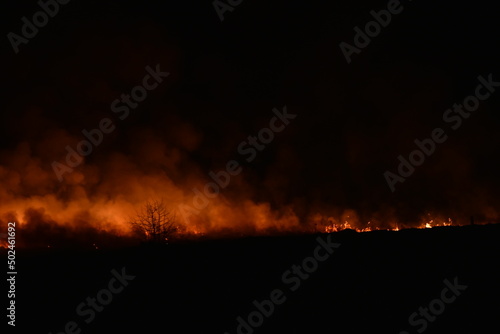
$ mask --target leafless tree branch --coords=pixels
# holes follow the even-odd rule
[[[174,234],[178,231],[179,227],[176,221],[175,214],[166,207],[165,203],[161,200],[152,200],[154,201],[149,201],[143,206],[141,210],[137,212],[135,216],[130,223],[135,231],[147,241],[158,242],[165,242]]]

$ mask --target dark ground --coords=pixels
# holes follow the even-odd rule
[[[277,288],[283,290],[287,298],[254,333],[398,333],[402,330],[417,333],[408,323],[408,316],[438,297],[445,285],[442,280],[458,278],[458,282],[468,286],[424,332],[429,333],[491,333],[497,327],[500,274],[496,271],[498,264],[500,225],[450,227],[392,232],[382,231],[367,233],[348,231],[332,234],[332,240],[342,245],[293,293],[280,277],[293,264],[299,264],[315,250],[317,235],[216,240],[175,244],[160,248],[143,247],[94,251],[56,250],[18,251],[17,322],[19,332],[59,333],[68,321],[75,320],[81,325],[82,333],[161,333],[236,333],[236,316],[246,317],[254,308],[251,301],[268,299],[271,291]],[[123,266],[134,278],[88,326],[75,311],[78,304],[107,286],[113,269],[119,271]]]

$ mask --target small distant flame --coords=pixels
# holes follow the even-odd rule
[[[442,223],[436,222],[432,219],[427,222],[424,226],[420,227],[421,228],[430,228],[442,226],[451,226],[453,223],[452,219],[450,218],[449,217],[447,221],[443,221]]]
[[[358,232],[362,232],[371,231],[371,227],[369,227],[362,229],[357,229],[352,226],[348,221],[346,221],[342,224],[338,224],[332,223],[324,228],[326,233],[337,232],[348,229],[352,229],[358,231]]]
[[[195,228],[191,228],[188,233],[189,234],[196,236],[202,236],[206,233],[204,233]]]
[[[333,220],[329,220],[329,225],[325,226],[322,232],[327,233],[337,232],[348,229],[352,229],[358,232],[368,232],[376,230],[380,228],[371,226],[371,221],[367,222],[366,227],[360,228],[354,228],[347,220],[342,224],[334,224]],[[427,229],[435,227],[444,226],[450,226],[454,223],[450,217],[448,220],[441,223],[437,222],[433,219],[431,219],[427,222],[424,223],[416,228],[423,229]],[[406,227],[400,227],[399,223],[391,224],[393,227],[385,229],[391,231],[400,231]]]

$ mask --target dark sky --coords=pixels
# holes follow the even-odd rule
[[[23,16],[30,18],[40,7],[34,2],[8,0],[2,5],[2,90],[0,130],[0,162],[3,199],[23,198],[53,194],[59,199],[80,198],[70,186],[80,184],[89,198],[103,190],[110,199],[129,190],[117,187],[123,180],[110,181],[117,170],[107,165],[134,166],[119,168],[128,181],[136,172],[142,176],[162,173],[188,196],[193,175],[199,180],[208,179],[208,172],[219,170],[231,159],[242,160],[237,151],[238,144],[268,124],[273,108],[287,107],[288,112],[299,115],[250,163],[243,163],[244,171],[224,192],[229,201],[248,200],[268,203],[275,210],[291,205],[300,218],[317,211],[356,210],[364,221],[389,214],[405,221],[417,220],[429,211],[463,221],[473,214],[488,219],[498,219],[499,185],[499,92],[494,93],[455,130],[442,120],[444,111],[474,94],[480,75],[500,81],[498,36],[500,25],[495,5],[487,1],[462,2],[402,1],[403,12],[392,16],[391,21],[348,65],[338,44],[342,42],[353,44],[355,25],[361,28],[372,19],[369,11],[386,9],[388,1],[244,1],[220,21],[211,1],[153,1],[145,3],[124,1],[73,1],[59,7],[59,12],[16,55],[6,36],[9,32],[20,34]],[[104,116],[112,119],[116,127],[79,167],[85,179],[58,182],[52,170],[51,161],[63,161],[66,147],[82,139],[81,129],[94,128]],[[126,119],[121,121],[109,110],[112,101],[142,81],[146,66],[158,65],[171,75]],[[443,128],[448,137],[404,183],[398,183],[392,193],[383,175],[387,170],[397,173],[399,155],[406,157],[416,148],[414,140],[428,138],[434,128]],[[13,182],[13,169],[21,179]],[[31,174],[45,174],[40,180]],[[125,157],[122,163],[115,152]],[[32,172],[34,163],[40,172]]]

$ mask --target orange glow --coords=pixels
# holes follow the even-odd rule
[[[5,187],[0,188],[0,221],[4,227],[10,221],[17,221],[19,229],[42,222],[51,227],[66,227],[76,231],[84,225],[119,236],[132,236],[131,219],[147,200],[161,198],[176,215],[182,236],[191,237],[215,237],[229,235],[239,236],[287,233],[327,233],[351,230],[362,232],[381,230],[397,231],[407,228],[428,228],[468,224],[469,220],[463,220],[457,224],[445,215],[424,214],[411,223],[403,223],[397,219],[395,213],[378,213],[371,215],[337,207],[316,209],[308,208],[307,214],[299,215],[293,205],[284,205],[276,209],[270,202],[251,200],[251,188],[240,179],[233,179],[237,190],[233,194],[224,189],[221,194],[208,199],[206,205],[195,206],[193,189],[204,189],[207,181],[206,175],[195,168],[186,172],[185,180],[176,182],[164,172],[144,172],[128,158],[119,154],[112,154],[101,167],[85,166],[67,175],[65,182],[59,183],[53,174],[42,169],[38,160],[29,158],[29,149],[21,147],[18,154],[22,156],[12,162],[28,164],[23,173],[0,166],[0,180]],[[149,151],[137,150],[142,159],[156,161],[158,154],[168,149],[152,140],[147,142]],[[176,163],[181,158],[172,153],[172,157],[162,162],[166,167]],[[499,212],[485,209],[483,216],[497,217]],[[193,210],[187,214],[179,209],[187,205]],[[0,246],[5,248],[6,242],[2,240]],[[93,244],[96,250],[101,245]],[[151,156],[146,155],[151,150]]]
[[[0,157],[5,157],[0,165],[0,222],[3,229],[9,221],[16,221],[16,232],[32,228],[33,235],[58,233],[62,239],[72,232],[77,233],[85,227],[116,236],[133,236],[130,220],[147,200],[163,199],[168,208],[176,213],[181,236],[194,237],[244,236],[289,233],[327,233],[349,230],[364,232],[383,230],[397,231],[408,228],[428,228],[469,224],[470,220],[461,213],[427,212],[413,218],[411,222],[403,222],[398,217],[397,208],[384,207],[380,212],[362,212],[333,203],[322,203],[320,199],[287,198],[287,177],[277,172],[268,175],[284,177],[275,184],[271,176],[262,186],[266,191],[261,193],[257,184],[245,173],[233,177],[226,188],[200,201],[193,189],[201,193],[212,180],[207,169],[200,167],[199,162],[189,157],[203,142],[203,134],[190,124],[176,118],[169,120],[168,140],[164,135],[141,127],[132,131],[135,139],[127,148],[126,153],[98,149],[94,154],[71,172],[65,174],[63,182],[59,182],[51,165],[52,161],[62,158],[58,148],[67,144],[71,146],[82,139],[80,135],[72,137],[67,131],[51,129],[40,141],[23,141],[11,149],[0,152]],[[457,206],[458,210],[496,219],[500,214],[498,209],[479,200],[480,204],[464,208]],[[103,243],[93,237],[87,243],[97,248],[105,247]],[[44,247],[56,248],[56,240],[42,240]],[[191,208],[189,213],[180,209],[186,207]],[[69,232],[60,233],[61,228],[66,228]],[[220,166],[213,167],[213,171],[220,170]],[[0,246],[5,247],[6,243],[2,240]]]

